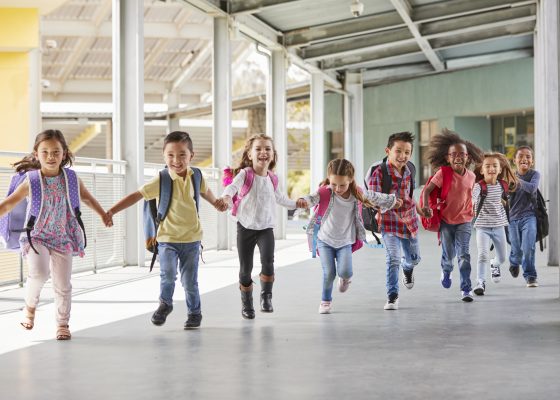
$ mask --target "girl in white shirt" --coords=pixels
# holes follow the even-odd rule
[[[316,240],[323,271],[323,283],[322,298],[319,308],[319,314],[327,314],[331,312],[332,306],[332,291],[335,278],[339,275],[338,290],[344,293],[348,288],[353,274],[352,269],[352,251],[359,248],[366,235],[360,211],[361,205],[380,208],[382,212],[392,208],[399,208],[402,204],[402,200],[396,198],[395,194],[384,194],[371,191],[363,192],[356,184],[354,177],[354,166],[346,159],[336,159],[329,162],[327,169],[327,177],[321,184],[317,192],[302,199],[310,206],[319,205],[307,228],[311,243]],[[313,231],[320,216],[320,228],[318,234]],[[321,197],[325,203],[328,198],[328,207],[321,203]],[[321,216],[321,209],[326,209]]]
[[[242,316],[246,319],[254,319],[255,315],[252,296],[253,282],[251,277],[253,266],[253,258],[255,246],[259,247],[262,268],[260,273],[261,289],[261,312],[274,312],[271,301],[274,278],[274,255],[275,243],[273,229],[276,224],[276,203],[290,209],[295,209],[297,202],[288,198],[278,187],[278,180],[272,171],[277,161],[277,157],[272,138],[263,134],[254,134],[247,140],[239,166],[233,170],[234,177],[232,183],[225,188],[222,199],[218,199],[218,204],[227,204],[237,219],[237,246],[240,265],[239,279],[242,303]],[[303,201],[297,204],[305,205]],[[242,199],[237,198],[242,194]]]
[[[473,185],[472,200],[475,216],[473,222],[476,232],[476,238],[478,251],[477,272],[477,285],[474,290],[475,295],[484,295],[486,288],[486,270],[490,263],[492,281],[497,284],[501,279],[500,265],[504,263],[506,258],[506,244],[507,240],[505,228],[508,226],[507,205],[508,191],[517,186],[517,180],[507,158],[502,153],[485,153],[481,164],[476,167],[475,171],[477,182]],[[490,255],[491,241],[496,249],[496,257],[491,260]]]

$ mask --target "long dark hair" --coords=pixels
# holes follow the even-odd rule
[[[518,183],[518,179],[515,174],[509,162],[504,154],[497,152],[487,152],[489,153],[484,153],[482,161],[477,165],[474,172],[476,176],[477,181],[485,179],[482,170],[482,165],[484,160],[488,158],[492,158],[496,159],[500,163],[501,171],[497,178],[498,179],[507,182],[510,191],[514,191],[517,187]]]
[[[44,141],[54,139],[58,141],[61,145],[65,154],[65,156],[61,163],[60,168],[72,165],[74,156],[70,150],[63,135],[60,130],[45,130],[36,136],[33,148],[33,152],[23,158],[19,161],[14,163],[13,166],[18,173],[27,171],[41,169],[40,161],[36,158],[34,153],[38,151],[38,146]]]
[[[254,134],[250,137],[246,141],[244,149],[241,160],[238,166],[233,169],[233,176],[237,175],[241,170],[247,167],[252,167],[252,162],[249,158],[249,154],[252,148],[253,144],[255,140],[266,140],[271,142],[273,150],[273,158],[268,167],[269,170],[273,170],[276,164],[277,160],[277,153],[274,147],[274,142],[272,137],[266,135],[261,133],[262,134]]]
[[[468,154],[468,158],[466,162],[466,167],[469,168],[471,163],[478,164],[483,162],[483,151],[474,144],[460,137],[458,133],[444,128],[441,133],[431,137],[427,154],[427,158],[434,170],[435,170],[443,166],[447,166],[449,165],[447,157],[449,149],[452,145],[465,145]]]

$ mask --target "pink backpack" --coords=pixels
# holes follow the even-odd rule
[[[315,218],[315,224],[313,227],[313,234],[310,240],[310,250],[312,253],[312,258],[316,258],[318,251],[317,247],[318,233],[321,225],[321,221],[325,213],[328,208],[332,195],[332,189],[328,186],[321,186],[318,191],[320,198],[319,202],[313,209],[314,214]],[[363,241],[358,239],[352,244],[352,252],[356,251],[363,247]],[[362,203],[358,201],[358,207],[360,216],[362,216]]]
[[[231,214],[234,216],[236,215],[240,203],[244,196],[248,194],[251,189],[254,179],[254,170],[250,167],[246,167],[243,169],[245,172],[245,179],[243,185],[236,195],[234,195],[232,199],[233,203]],[[233,179],[233,171],[230,167],[226,167],[224,171],[222,183],[224,187],[232,183]],[[273,172],[269,170],[268,173],[268,177],[271,179],[275,192],[278,186],[278,178]]]

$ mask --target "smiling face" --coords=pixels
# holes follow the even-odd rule
[[[60,172],[60,167],[62,162],[65,158],[66,154],[60,141],[53,139],[48,139],[40,142],[34,154],[39,161],[41,166],[41,173],[45,176],[57,176]]]
[[[194,155],[190,150],[186,142],[170,142],[165,145],[164,150],[164,159],[167,166],[169,170],[174,172],[178,175],[182,177],[186,177],[188,167]]]
[[[345,198],[348,198],[350,194],[349,187],[352,179],[347,176],[330,174],[328,178],[331,189],[334,193]]]
[[[412,152],[412,143],[398,140],[393,143],[393,146],[390,148],[386,148],[385,151],[388,159],[392,166],[396,168],[402,172],[408,161],[410,160]]]
[[[518,150],[515,156],[514,160],[514,164],[515,164],[520,175],[525,175],[533,165],[534,161],[533,160],[533,155],[531,150],[526,148],[521,148],[523,149]]]
[[[253,169],[267,171],[270,163],[272,162],[274,155],[274,150],[273,145],[271,141],[266,139],[258,139],[254,140],[250,151],[248,155],[249,160],[252,162]]]
[[[492,157],[486,157],[483,161],[482,165],[481,172],[486,182],[490,182],[494,183],[497,179],[502,170],[499,159]]]
[[[464,173],[468,159],[468,153],[466,145],[462,144],[455,144],[450,146],[448,151],[447,160],[450,165],[454,171],[462,175]]]

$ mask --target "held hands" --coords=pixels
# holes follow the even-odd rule
[[[108,228],[113,226],[113,222],[112,217],[113,217],[113,213],[109,210],[102,216],[103,223],[104,223],[107,228],[108,226]]]
[[[402,207],[403,204],[403,200],[401,198],[397,198],[395,203],[393,207],[391,208],[393,209],[397,209],[401,207]]]
[[[310,207],[309,206],[306,200],[302,198],[299,198],[296,202],[296,207],[298,208],[302,208],[306,209]]]
[[[218,198],[214,204],[214,206],[218,211],[222,212],[227,210],[228,208],[228,203],[225,198],[225,197],[221,198]]]

